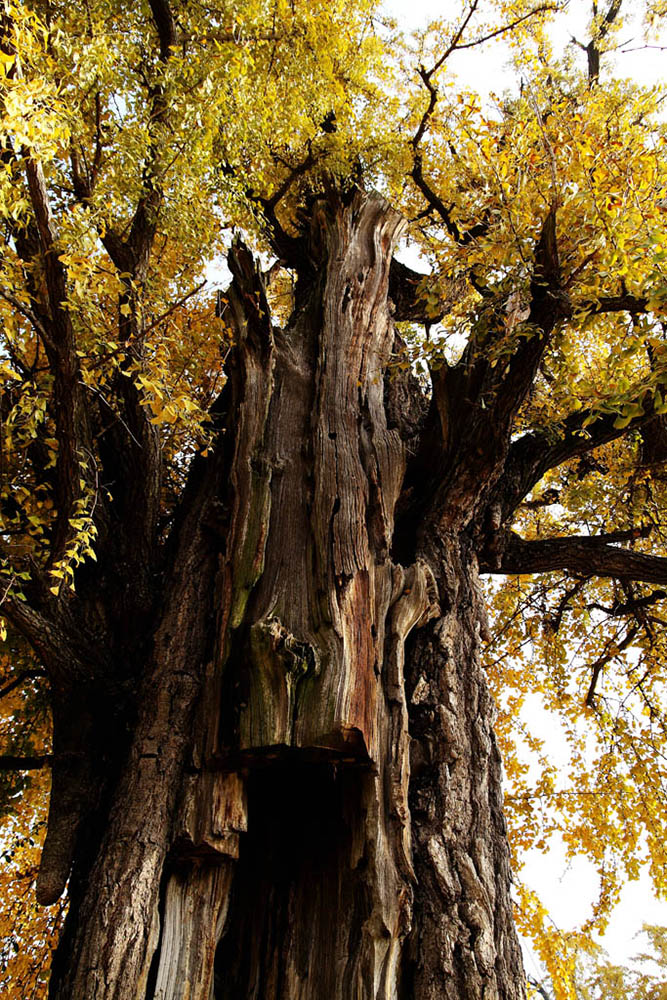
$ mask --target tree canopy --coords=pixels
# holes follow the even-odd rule
[[[296,295],[294,274],[303,261],[300,226],[304,209],[323,188],[376,188],[402,212],[424,275],[395,262],[391,286],[403,347],[388,363],[388,373],[411,370],[428,387],[453,450],[460,422],[482,411],[512,437],[505,474],[493,497],[481,571],[489,576],[488,674],[499,705],[498,728],[507,780],[506,804],[517,873],[523,852],[560,834],[570,853],[592,857],[600,878],[600,895],[582,934],[604,926],[623,882],[648,862],[657,890],[666,890],[665,683],[667,604],[667,226],[667,140],[661,91],[612,74],[610,54],[632,30],[650,47],[667,12],[663,3],[593,2],[588,34],[557,51],[551,30],[568,5],[557,0],[468,0],[412,38],[405,38],[375,0],[118,1],[3,0],[0,16],[0,595],[3,617],[0,686],[3,832],[2,927],[14,926],[2,953],[0,981],[8,997],[43,996],[47,954],[58,913],[36,910],[32,896],[48,781],[39,765],[49,765],[49,682],[86,680],[86,662],[100,663],[105,620],[86,632],[77,617],[77,596],[110,591],[122,566],[128,614],[141,615],[149,546],[168,543],[186,497],[190,463],[209,451],[231,340],[220,268],[232,241],[241,238],[262,256],[273,318],[288,318]],[[576,997],[571,953],[528,887],[519,886],[518,926],[535,937],[560,999]],[[488,98],[457,82],[449,57],[463,51],[481,60],[485,42],[502,36],[511,50],[517,84]],[[538,705],[554,715],[567,739],[563,761],[552,755],[551,737],[530,724]],[[447,412],[447,387],[465,382],[469,412]],[[487,445],[480,441],[477,466],[458,466],[458,476],[485,478]],[[45,679],[40,656],[58,665]]]
[[[667,992],[667,984],[665,980],[666,930],[661,926],[644,924],[641,931],[634,938],[644,937],[644,947],[633,956],[632,965],[626,966],[614,963],[600,946],[588,942],[574,946],[575,956],[575,970],[573,976],[574,994],[578,1000],[598,1000],[603,997],[607,1000],[628,998],[632,1000],[663,1000]],[[529,979],[536,996],[545,1000],[552,1000],[555,994],[549,983]]]

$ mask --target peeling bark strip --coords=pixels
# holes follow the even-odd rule
[[[93,861],[74,866],[70,913],[49,989],[52,1000],[479,1000],[523,998],[523,974],[510,914],[508,858],[501,809],[499,761],[491,729],[492,705],[479,668],[476,560],[458,533],[418,545],[396,538],[394,517],[419,416],[397,409],[384,378],[395,336],[388,293],[392,250],[403,222],[380,196],[356,191],[347,197],[333,192],[315,201],[308,231],[299,240],[308,261],[297,287],[295,310],[285,330],[273,329],[260,272],[248,250],[239,243],[229,255],[234,280],[222,304],[223,320],[234,329],[234,354],[218,414],[221,431],[213,460],[195,467],[176,537],[173,569],[158,616],[129,749]],[[391,552],[409,552],[413,553],[400,564]]]

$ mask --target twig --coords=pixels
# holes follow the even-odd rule
[[[144,329],[143,334],[145,336],[172,314],[178,308],[186,302],[190,298],[199,292],[206,284],[206,279],[189,292],[170,306],[169,309]]]

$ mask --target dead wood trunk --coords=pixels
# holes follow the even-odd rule
[[[291,322],[283,332],[272,328],[260,274],[247,249],[238,246],[229,257],[234,277],[222,318],[235,330],[236,341],[214,470],[185,519],[175,571],[155,634],[154,653],[141,691],[133,744],[116,792],[97,858],[74,902],[50,987],[52,1000],[242,1000],[445,1000],[523,997],[523,974],[510,914],[508,861],[503,827],[498,756],[491,728],[492,706],[477,659],[480,613],[475,559],[462,535],[396,545],[394,512],[403,484],[409,446],[388,413],[384,376],[395,340],[387,285],[392,249],[403,223],[381,197],[358,192],[315,200]],[[392,551],[412,552],[404,564],[392,559]]]

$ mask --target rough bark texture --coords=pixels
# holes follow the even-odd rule
[[[493,710],[478,660],[479,604],[475,556],[460,514],[466,498],[456,489],[457,532],[418,536],[405,518],[405,538],[397,538],[394,515],[424,409],[383,378],[396,338],[388,293],[391,252],[403,224],[382,198],[358,192],[316,199],[301,251],[308,262],[297,286],[295,311],[285,331],[272,328],[260,272],[242,244],[229,255],[234,280],[222,310],[237,339],[229,379],[217,416],[222,431],[213,459],[192,474],[154,629],[128,748],[117,751],[118,779],[101,798],[74,866],[70,915],[52,977],[51,1000],[242,1000],[486,1000],[523,997],[523,972],[511,918],[508,856],[503,827],[499,761],[491,727]]]
[[[500,758],[492,728],[494,709],[479,659],[479,637],[485,614],[477,581],[476,557],[465,540],[445,537],[429,545],[441,588],[442,616],[417,634],[412,644],[407,681],[412,742],[410,803],[417,884],[413,934],[406,954],[410,985],[404,995],[427,1000],[491,1000],[521,996],[522,967],[514,932],[508,890],[511,880],[502,805]]]

